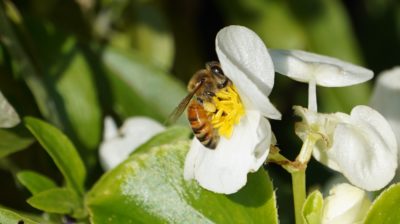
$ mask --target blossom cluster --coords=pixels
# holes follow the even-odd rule
[[[318,112],[316,86],[339,87],[354,85],[373,79],[373,71],[348,63],[338,59],[298,50],[268,49],[256,33],[243,26],[228,26],[219,31],[216,37],[216,52],[223,71],[233,84],[234,93],[240,97],[238,103],[243,111],[239,113],[231,112],[240,116],[232,118],[236,121],[225,125],[230,135],[222,136],[215,150],[210,150],[194,137],[185,161],[184,174],[185,179],[195,179],[202,187],[217,193],[231,194],[241,189],[246,183],[248,173],[257,171],[266,161],[270,151],[270,146],[275,144],[276,140],[268,119],[281,119],[281,114],[270,101],[269,96],[274,86],[275,72],[297,81],[308,83],[309,87],[308,107],[294,106],[295,114],[303,118],[295,127],[296,134],[304,141],[313,133],[321,136],[312,148],[312,155],[316,160],[330,168],[343,174],[351,184],[367,191],[375,191],[383,188],[394,178],[398,163],[399,148],[397,142],[400,141],[399,102],[389,102],[394,95],[400,96],[400,67],[384,74],[379,79],[371,101],[371,106],[361,105],[354,107],[350,114],[335,111],[327,114]],[[117,138],[111,139],[105,135],[106,139],[101,148],[100,156],[107,169],[113,168],[118,162],[107,162],[115,153],[116,143],[132,151],[139,144],[128,142],[123,143]],[[162,130],[159,124],[156,129],[149,128],[152,135]],[[119,161],[123,160],[130,153],[124,153]],[[147,135],[148,131],[142,130],[140,135]]]

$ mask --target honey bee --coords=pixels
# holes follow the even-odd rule
[[[190,80],[188,84],[188,88],[189,94],[184,98],[173,112],[170,117],[172,121],[176,120],[183,112],[187,106],[187,116],[195,137],[206,147],[210,149],[215,149],[219,141],[219,136],[217,130],[212,126],[210,113],[205,108],[206,105],[213,105],[213,98],[218,91],[232,84],[232,83],[224,74],[219,63],[219,62],[214,61],[206,63],[205,69],[197,71]]]

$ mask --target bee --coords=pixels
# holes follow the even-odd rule
[[[206,110],[205,106],[213,106],[213,98],[218,91],[232,84],[232,83],[224,74],[219,63],[219,62],[214,61],[206,63],[205,69],[198,70],[190,80],[187,86],[189,93],[180,103],[170,116],[170,121],[175,121],[183,112],[187,107],[187,115],[190,125],[195,136],[204,146],[210,149],[215,149],[219,141],[218,131],[214,128],[211,122],[211,117],[210,110]]]

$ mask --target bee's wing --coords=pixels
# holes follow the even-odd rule
[[[176,122],[176,121],[181,115],[184,111],[191,100],[195,94],[200,88],[202,86],[203,82],[198,82],[198,83],[194,89],[184,98],[174,110],[168,117],[164,124],[172,124]]]

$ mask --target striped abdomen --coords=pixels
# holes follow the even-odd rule
[[[219,140],[219,137],[216,131],[213,127],[207,114],[202,105],[195,100],[192,100],[189,104],[187,109],[188,117],[191,127],[197,139],[206,147],[210,149],[215,149]]]

